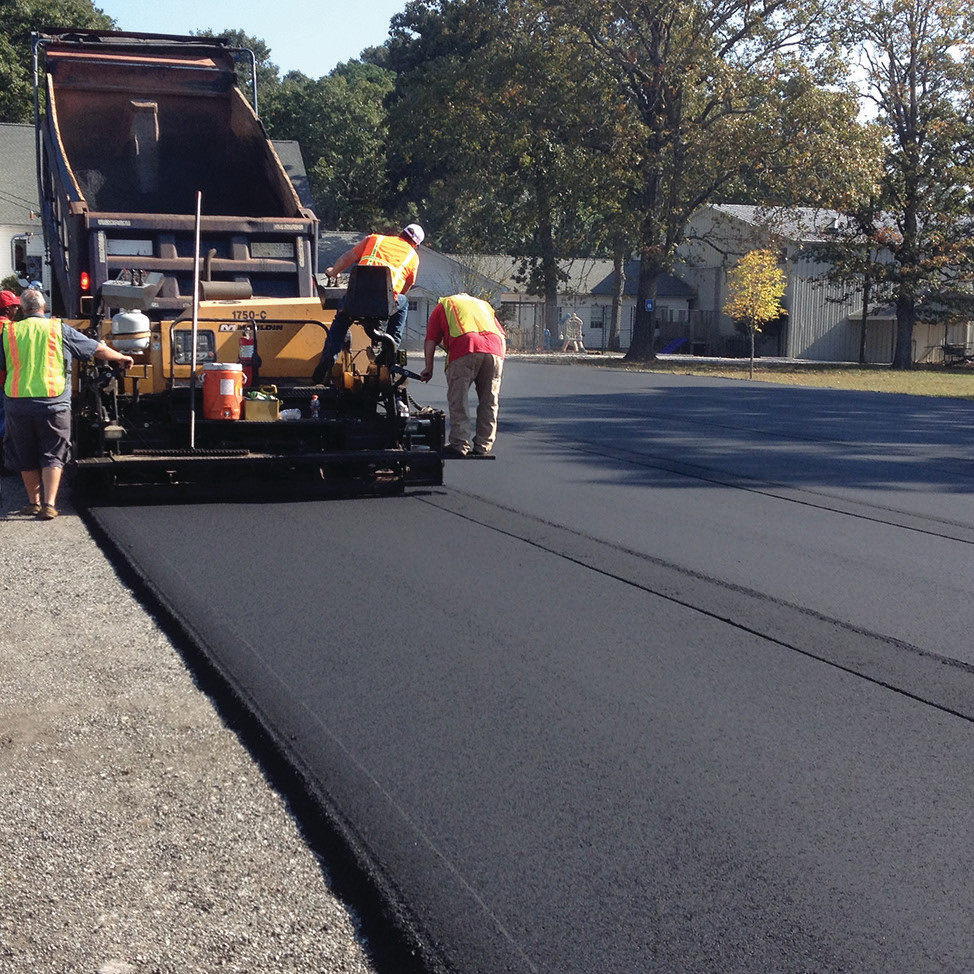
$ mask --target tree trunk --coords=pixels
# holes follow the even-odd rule
[[[864,278],[863,287],[863,305],[860,326],[859,359],[859,365],[866,365],[866,351],[867,325],[870,297],[871,299],[872,280],[871,275],[866,274]]]
[[[610,331],[607,347],[610,351],[619,351],[622,319],[623,303],[626,282],[625,269],[625,250],[621,247],[616,247],[614,254],[614,277],[612,303]]]
[[[639,280],[632,339],[629,349],[624,357],[625,361],[648,362],[655,360],[655,333],[656,317],[655,306],[658,276],[662,271],[654,257],[644,250],[641,256]]]
[[[558,287],[559,283],[554,234],[550,214],[547,193],[539,187],[539,208],[542,215],[537,230],[537,240],[539,245],[543,287],[544,309],[544,327],[548,328],[552,336],[558,336]]]
[[[914,296],[907,288],[902,288],[898,294],[896,312],[897,316],[896,333],[896,340],[892,364],[893,369],[911,369],[913,365],[913,335],[916,318],[916,305]]]

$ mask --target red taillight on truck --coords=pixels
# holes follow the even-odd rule
[[[83,271],[80,276],[80,287],[83,293],[90,291],[91,282],[89,272]]]

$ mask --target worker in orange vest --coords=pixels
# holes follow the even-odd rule
[[[397,235],[372,234],[341,256],[325,273],[330,278],[336,277],[357,263],[368,266],[384,265],[390,269],[397,310],[386,323],[386,333],[397,348],[405,330],[408,308],[406,295],[415,283],[419,265],[417,249],[425,237],[424,229],[417,224],[409,224]],[[336,358],[342,347],[353,319],[340,308],[329,330],[319,362],[312,375],[312,382],[320,383],[330,374]]]
[[[506,346],[506,334],[489,302],[461,293],[440,299],[429,319],[424,347],[425,367],[419,377],[426,383],[432,378],[435,350],[441,344],[446,350],[447,401],[450,421],[449,442],[443,453],[448,456],[465,457],[470,454],[487,456],[496,440],[499,397]],[[468,409],[469,388],[474,385],[478,398],[475,433],[471,443]]]

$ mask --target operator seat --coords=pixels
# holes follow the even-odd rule
[[[379,330],[398,309],[392,282],[391,269],[385,265],[369,265],[357,264],[350,267],[348,284],[341,310],[353,321],[358,321],[372,340],[382,346],[381,362],[391,365],[395,358],[396,342],[383,330]]]
[[[385,321],[395,313],[397,309],[390,268],[385,265],[368,265],[356,264],[350,268],[347,288],[342,309],[354,320],[376,319]]]

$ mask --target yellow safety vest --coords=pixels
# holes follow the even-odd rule
[[[503,331],[496,322],[494,309],[488,302],[466,295],[455,295],[439,299],[439,303],[444,309],[451,338],[458,338],[465,334],[478,333],[490,333],[505,337]],[[448,368],[450,358],[450,343],[446,343],[447,359],[446,364]]]
[[[470,296],[450,296],[439,300],[445,312],[451,336],[455,338],[464,334],[489,332],[503,336],[503,331],[496,325],[494,308],[487,302]]]
[[[62,394],[66,386],[66,373],[61,320],[32,317],[16,322],[7,321],[3,328],[3,343],[7,366],[7,372],[4,388],[5,395],[12,398],[53,398]]]

